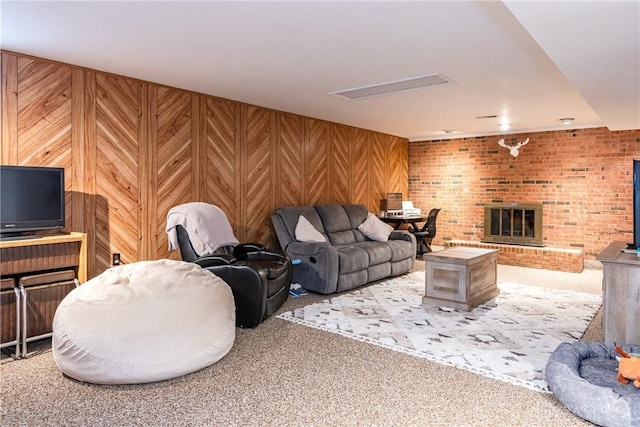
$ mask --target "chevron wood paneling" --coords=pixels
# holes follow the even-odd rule
[[[369,165],[370,161],[369,154],[370,136],[369,132],[361,129],[354,129],[351,151],[351,179],[352,195],[351,200],[355,203],[364,204],[372,211],[370,192],[370,182]]]
[[[192,201],[192,176],[191,139],[192,121],[191,112],[192,102],[190,93],[180,90],[162,87],[158,89],[157,106],[157,150],[156,159],[157,171],[156,175],[157,183],[156,201],[157,205],[156,231],[157,239],[157,257],[163,257],[180,258],[178,251],[169,253],[165,230],[168,211],[174,206]]]
[[[85,100],[86,84],[84,72],[78,69],[72,69],[71,124],[72,122],[71,139],[72,168],[68,171],[71,175],[71,212],[67,213],[71,216],[72,221],[70,230],[85,230],[85,206],[86,202],[85,198],[86,190],[85,184],[88,180],[87,165],[88,165],[86,153],[85,136],[85,127],[83,124],[85,121],[86,105]]]
[[[272,188],[273,171],[271,170],[272,120],[272,111],[247,105],[246,110],[246,122],[245,137],[243,149],[244,154],[243,202],[242,227],[238,238],[245,241],[264,242],[271,242],[273,235],[270,218],[273,195]]]
[[[120,252],[124,262],[131,262],[140,259],[139,246],[141,223],[140,219],[139,190],[141,184],[138,177],[139,159],[139,84],[135,81],[102,74],[98,74],[96,79],[97,83],[96,120],[96,194],[102,196],[96,206],[96,268],[100,271],[111,266],[111,252]]]
[[[18,58],[18,85],[17,138],[19,142],[17,149],[17,164],[32,166],[52,166],[65,168],[65,190],[70,193],[73,179],[72,173],[71,102],[72,89],[71,68],[67,66],[25,58]],[[72,198],[69,193],[65,200],[66,228],[68,231],[72,222]]]
[[[84,228],[73,231],[84,231],[87,235],[87,266],[89,277],[100,273],[97,267],[96,245],[97,237],[97,226],[96,217],[98,196],[96,192],[97,149],[96,126],[97,73],[83,71],[83,85],[84,93],[74,93],[75,107],[83,110],[74,112],[75,118],[74,127],[83,127],[75,132],[83,137],[83,141],[76,141],[75,145],[83,144],[84,148],[81,152],[74,151],[74,157],[82,155],[84,159],[84,187],[79,191],[83,191],[84,206],[83,221]],[[80,96],[83,100],[77,100]]]
[[[204,201],[219,206],[226,214],[234,229],[234,234],[238,235],[240,219],[239,191],[240,161],[240,149],[238,128],[239,104],[234,102],[208,97],[206,103],[206,152],[207,160],[204,172],[206,176],[206,196]]]
[[[0,67],[1,71],[0,82],[0,126],[1,130],[0,153],[0,164],[16,164],[18,143],[17,133],[18,105],[18,56],[3,52],[0,55]]]
[[[307,168],[307,204],[311,205],[322,204],[328,202],[328,144],[327,135],[329,128],[328,122],[312,119],[308,119],[309,138],[308,139],[308,149],[306,150]]]
[[[278,206],[329,203],[363,203],[372,211],[378,211],[378,199],[388,191],[401,191],[406,194],[408,189],[408,140],[365,130],[226,100],[8,52],[2,52],[2,162],[7,163],[65,167],[67,174],[67,190],[75,195],[67,201],[68,223],[88,233],[90,277],[111,266],[111,252],[120,252],[125,262],[169,256],[177,259],[178,252],[169,253],[164,230],[167,212],[173,205],[200,200],[218,205],[225,211],[239,240],[275,244],[270,217]]]
[[[331,126],[330,159],[329,173],[330,177],[329,193],[328,202],[342,204],[347,203],[351,201],[351,165],[350,161],[351,132],[351,128],[343,125],[335,124]]]
[[[279,124],[279,157],[278,155],[279,166],[275,172],[277,175],[277,206],[294,206],[304,204],[305,184],[305,179],[304,144],[304,124],[303,117],[289,114],[278,114]]]
[[[389,147],[389,160],[386,166],[385,186],[388,192],[402,192],[408,198],[408,145],[406,141],[400,138],[391,136],[387,136]]]
[[[386,197],[387,189],[385,179],[386,170],[393,161],[389,156],[389,142],[387,135],[372,133],[370,141],[369,171],[370,175],[369,186],[369,193],[370,199],[368,205],[371,211],[376,211],[376,206],[379,206],[379,200]]]

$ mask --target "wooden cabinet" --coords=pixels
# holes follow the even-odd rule
[[[26,274],[70,267],[76,270],[78,280],[82,283],[87,280],[87,246],[85,233],[72,232],[67,234],[45,236],[33,239],[28,239],[4,241],[0,241],[0,275],[4,277],[11,276],[17,276]]]
[[[601,253],[596,257],[603,265],[603,323],[604,341],[634,344],[640,344],[640,258],[635,254],[623,253],[622,251],[626,246],[625,242],[617,241],[612,243]]]
[[[469,311],[500,294],[497,285],[497,266],[498,250],[461,247],[456,247],[423,255],[426,263],[425,278],[425,294],[422,300],[423,304],[442,305],[461,310]]]

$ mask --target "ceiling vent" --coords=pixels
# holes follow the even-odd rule
[[[454,81],[439,73],[427,75],[373,85],[357,88],[333,92],[328,94],[349,100],[359,99],[389,93],[413,90],[431,86],[449,83]]]

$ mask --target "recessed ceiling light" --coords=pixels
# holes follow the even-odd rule
[[[510,126],[508,123],[501,123],[499,127],[501,131],[505,131],[509,130]]]
[[[451,129],[444,129],[443,132],[448,135],[452,134],[455,131]]]
[[[575,119],[573,118],[562,118],[558,120],[564,125],[568,125],[572,123]]]

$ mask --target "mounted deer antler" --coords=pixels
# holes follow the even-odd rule
[[[514,157],[517,157],[519,154],[519,149],[525,145],[529,142],[529,138],[527,138],[527,139],[512,146],[507,145],[504,141],[504,139],[500,139],[497,144],[502,147],[506,148],[510,150],[510,154]]]

